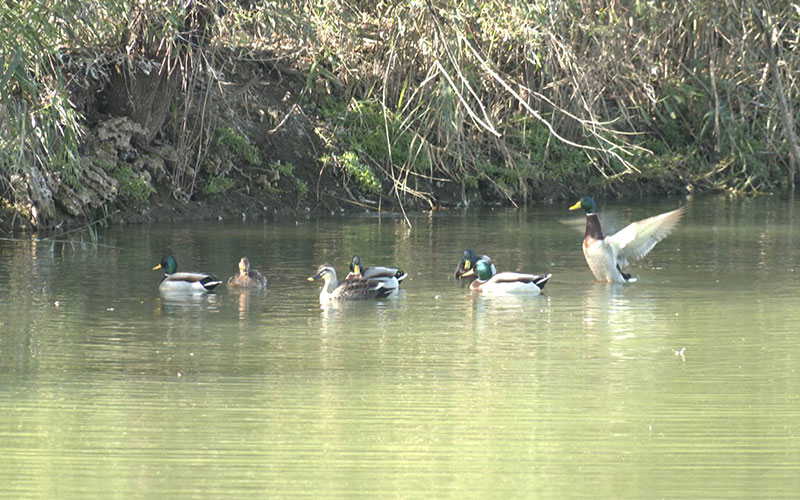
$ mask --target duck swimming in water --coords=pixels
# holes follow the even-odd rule
[[[249,259],[246,256],[241,258],[238,265],[239,269],[239,274],[230,277],[227,283],[227,288],[238,289],[265,289],[267,286],[267,278],[262,275],[258,270],[250,269]]]
[[[587,195],[570,207],[570,210],[584,209],[586,216],[586,229],[583,244],[583,250],[586,261],[597,280],[606,282],[623,283],[637,281],[631,275],[622,271],[629,263],[641,259],[651,251],[655,245],[666,237],[676,226],[685,211],[684,207],[632,223],[612,235],[605,236],[602,230],[595,202]]]
[[[165,256],[158,265],[152,268],[153,270],[164,269],[165,275],[159,285],[159,291],[164,292],[206,292],[212,290],[221,283],[215,276],[206,273],[186,272],[177,272],[177,262],[173,256]]]
[[[501,292],[500,293],[518,292],[538,294],[540,293],[552,275],[551,274],[541,275],[537,275],[513,272],[507,272],[493,273],[491,263],[483,259],[479,259],[468,273],[474,273],[478,276],[470,285],[470,290],[474,292],[487,293]]]
[[[323,305],[333,301],[385,298],[392,293],[395,289],[387,287],[379,281],[373,281],[360,278],[347,279],[343,281],[339,282],[334,268],[327,264],[323,264],[317,269],[317,273],[313,276],[309,277],[308,281],[324,280],[324,284],[319,297],[320,303]]]

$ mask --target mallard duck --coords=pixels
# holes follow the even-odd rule
[[[642,258],[659,242],[665,238],[676,226],[685,211],[684,207],[632,223],[612,235],[605,236],[602,230],[595,202],[587,195],[570,207],[570,210],[584,209],[586,214],[586,229],[583,244],[583,251],[588,265],[598,281],[621,283],[637,281],[631,275],[622,271],[629,263]]]
[[[468,276],[474,273],[478,277],[470,285],[470,290],[474,292],[488,293],[489,292],[521,292],[539,294],[542,290],[550,278],[552,274],[542,275],[537,275],[512,272],[505,272],[495,273],[491,263],[481,257],[474,265],[464,276]]]
[[[190,272],[177,272],[177,263],[174,257],[170,256],[165,256],[158,265],[152,268],[153,270],[164,269],[165,275],[159,285],[159,290],[163,292],[205,292],[213,289],[221,283],[216,277],[210,274]]]
[[[476,254],[472,249],[464,250],[464,257],[459,262],[455,274],[456,279],[460,279],[465,277],[474,279],[477,275],[473,272],[470,272],[478,260],[483,260],[489,263],[493,274],[496,274],[496,269],[490,258],[486,255],[484,255],[479,259]]]
[[[378,281],[373,281],[360,278],[347,279],[343,281],[339,282],[334,268],[327,264],[323,264],[317,269],[317,273],[313,276],[309,277],[308,281],[324,280],[324,285],[319,296],[321,305],[332,301],[385,298],[395,290],[386,286]]]
[[[248,259],[246,256],[241,258],[238,265],[239,267],[239,274],[230,277],[227,283],[227,288],[242,289],[265,289],[267,286],[267,278],[262,275],[259,271],[250,269],[250,264]]]
[[[385,287],[394,289],[398,288],[400,283],[407,277],[407,273],[398,268],[392,268],[380,266],[363,267],[359,256],[355,255],[352,260],[350,266],[350,272],[345,279],[361,278],[373,281],[379,281],[383,283]]]

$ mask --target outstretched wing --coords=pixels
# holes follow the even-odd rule
[[[675,210],[632,223],[613,235],[607,237],[606,241],[616,250],[617,260],[621,267],[626,267],[629,263],[644,257],[655,245],[666,237],[676,226],[685,211],[685,206]]]

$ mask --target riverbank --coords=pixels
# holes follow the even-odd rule
[[[708,4],[627,6],[580,1],[582,18],[569,9],[534,3],[514,6],[452,2],[438,6],[408,1],[353,10],[349,4],[298,5],[294,8],[200,3],[152,6],[112,1],[84,6],[51,2],[48,18],[16,16],[12,5],[0,7],[7,29],[0,32],[0,46],[17,48],[16,56],[3,58],[0,104],[0,228],[3,232],[71,227],[97,223],[134,223],[350,210],[410,211],[481,205],[525,206],[571,199],[578,195],[633,198],[707,192],[760,193],[791,189],[800,164],[792,112],[800,106],[794,10],[778,6],[771,11]]]
[[[467,187],[456,179],[415,174],[402,181],[376,175],[377,191],[362,187],[360,178],[328,160],[338,154],[334,126],[318,104],[303,97],[304,78],[295,71],[284,72],[267,61],[252,62],[229,76],[226,92],[211,91],[202,110],[192,108],[187,119],[198,123],[203,112],[214,125],[197,167],[180,166],[181,143],[170,138],[183,138],[174,130],[176,123],[166,122],[165,131],[146,144],[142,127],[129,118],[103,114],[102,82],[72,89],[71,100],[79,104],[87,119],[81,150],[79,181],[73,185],[63,175],[40,173],[41,192],[20,205],[7,198],[0,224],[2,232],[56,229],[60,230],[97,223],[108,224],[175,222],[191,220],[256,219],[266,216],[353,211],[410,211],[473,206],[505,206],[555,202],[584,191],[586,184],[568,185],[554,178],[543,178],[524,200],[515,199],[488,178]],[[646,179],[630,177],[623,182],[598,184],[593,191],[598,195],[638,197],[679,193],[687,190],[679,178]],[[20,188],[29,192],[34,182]],[[74,75],[76,70],[64,67],[65,72]]]

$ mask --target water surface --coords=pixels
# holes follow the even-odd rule
[[[534,207],[524,211],[467,211],[415,216],[410,230],[397,217],[372,215],[255,222],[226,221],[172,226],[125,226],[100,231],[98,246],[76,235],[66,242],[0,240],[0,495],[16,498],[125,497],[461,497],[622,498],[795,497],[800,487],[799,281],[800,237],[794,200],[767,197],[742,200],[707,198],[692,201],[680,227],[631,270],[641,281],[625,286],[594,283],[580,249],[582,234],[561,221],[576,216],[563,206]],[[410,273],[398,297],[323,309],[318,304],[319,285],[305,281],[323,261],[334,264],[342,275],[355,252],[366,264],[397,264]],[[159,296],[159,272],[149,271],[167,252],[176,256],[181,270],[210,271],[227,280],[243,254],[270,279],[266,294],[219,291],[199,296]],[[554,274],[542,296],[475,297],[451,278],[464,247],[491,255],[499,269]],[[671,209],[686,201],[664,200],[631,206],[603,204],[600,210],[616,213],[619,224]]]

